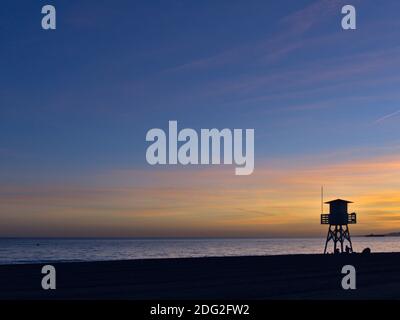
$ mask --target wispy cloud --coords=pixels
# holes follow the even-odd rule
[[[376,124],[384,122],[384,121],[394,117],[400,114],[400,109],[396,111],[388,114],[380,118],[375,121]]]
[[[302,34],[306,32],[329,16],[333,16],[338,14],[339,10],[346,2],[339,0],[318,0],[304,8],[300,10],[289,15],[282,19],[282,23],[287,26],[290,32],[296,34]],[[356,0],[352,3],[359,1]]]
[[[306,7],[282,18],[279,23],[280,27],[279,31],[265,39],[253,43],[231,48],[212,56],[191,61],[169,70],[170,71],[188,71],[196,69],[211,68],[236,63],[240,60],[257,58],[264,62],[272,63],[294,51],[303,47],[308,42],[298,37],[305,34],[313,27],[323,22],[327,17],[337,15],[340,11],[340,7],[347,2],[340,0],[319,0]]]
[[[320,185],[324,184],[327,197],[343,197],[355,201],[355,208],[360,211],[360,219],[363,223],[356,231],[368,232],[377,228],[390,231],[400,226],[396,223],[400,210],[400,156],[393,154],[384,156],[340,161],[340,156],[331,155],[329,161],[292,159],[279,160],[258,164],[255,175],[244,177],[233,176],[229,167],[215,167],[165,170],[161,168],[153,170],[128,170],[114,171],[92,178],[92,185],[78,187],[64,185],[0,186],[1,233],[10,235],[25,232],[37,235],[52,235],[54,230],[62,231],[57,235],[110,235],[129,236],[174,235],[177,231],[181,235],[231,235],[235,234],[248,235],[314,235],[322,232],[318,222]],[[300,231],[298,225],[310,224]]]

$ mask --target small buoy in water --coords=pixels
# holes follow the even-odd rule
[[[367,247],[368,248],[363,249],[362,254],[370,254],[371,253],[371,249]]]

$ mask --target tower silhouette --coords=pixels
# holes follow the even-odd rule
[[[348,204],[353,202],[349,201],[340,199],[329,201],[324,203],[329,204],[330,208],[329,214],[321,214],[321,224],[327,224],[329,225],[327,237],[325,245],[324,254],[327,252],[327,248],[330,241],[333,240],[333,245],[334,253],[340,252],[344,253],[344,245],[346,240],[350,246],[346,245],[346,252],[353,252],[352,244],[348,224],[357,224],[356,217],[356,213],[348,213]],[[340,248],[338,248],[338,243],[340,244]]]

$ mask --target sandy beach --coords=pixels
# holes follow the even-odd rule
[[[0,299],[186,299],[396,299],[400,298],[400,253],[382,253],[366,255],[357,254],[336,256],[330,255],[297,255],[277,256],[165,259],[70,263],[53,263],[57,271],[57,289],[44,291],[41,287],[41,269],[44,264],[16,265],[0,265]],[[347,264],[355,266],[357,273],[357,289],[344,291],[341,287],[341,267]]]

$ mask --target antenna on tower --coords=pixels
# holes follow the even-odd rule
[[[323,195],[324,197],[323,190],[323,185],[321,185],[321,214],[323,214]]]

